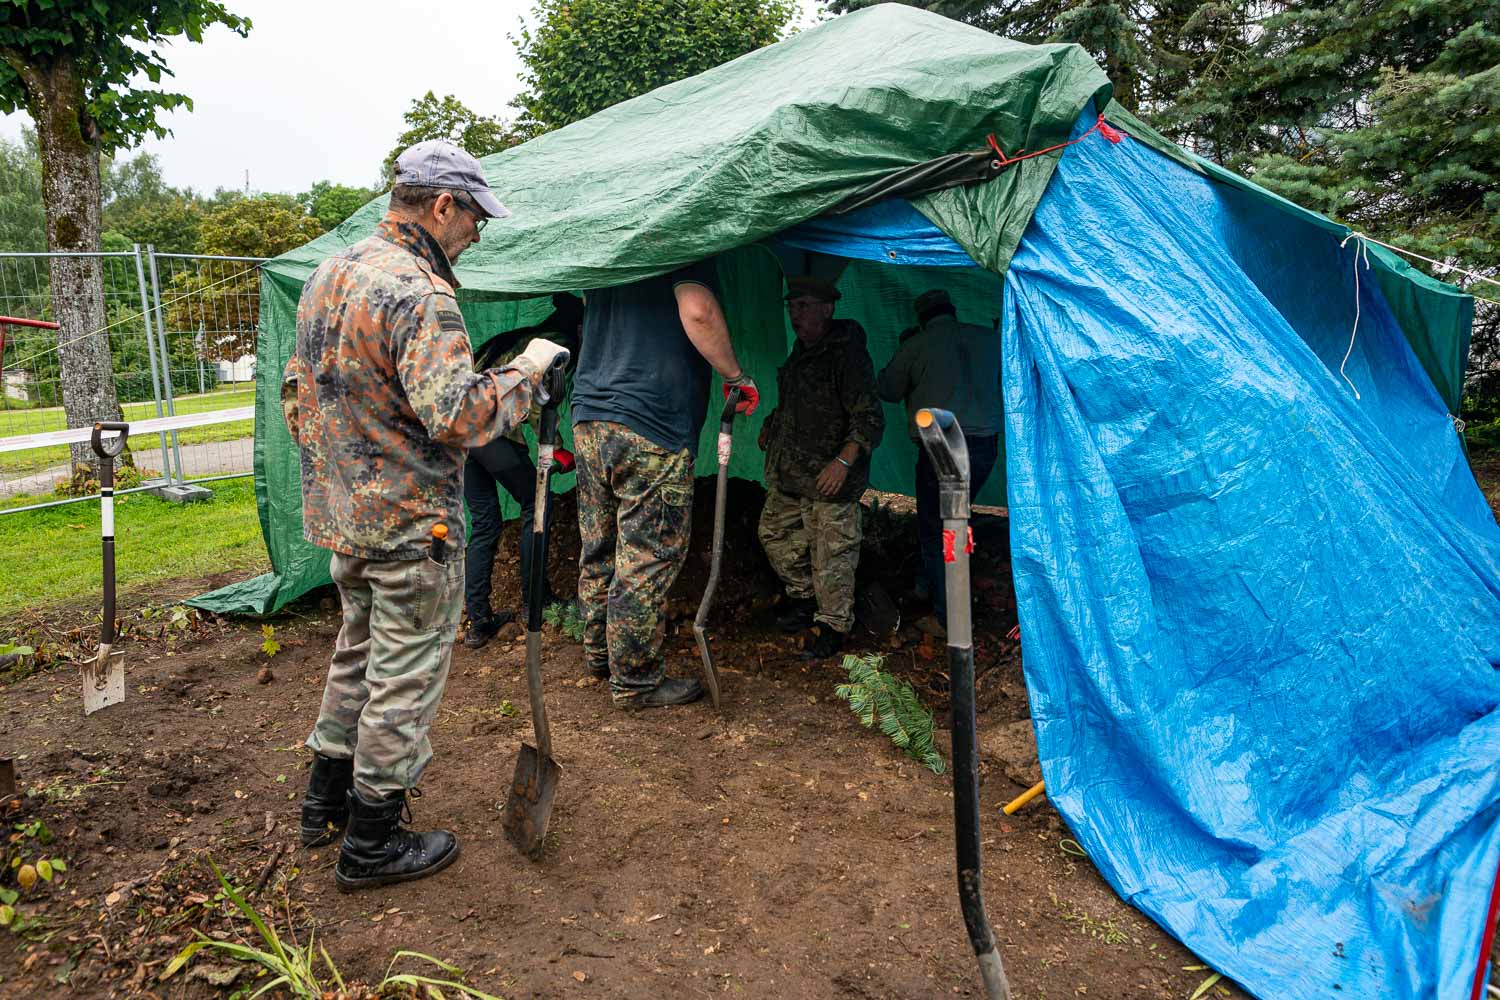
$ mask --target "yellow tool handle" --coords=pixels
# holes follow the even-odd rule
[[[1045,792],[1045,782],[1039,782],[1004,806],[1002,810],[1005,815],[1011,815]]]

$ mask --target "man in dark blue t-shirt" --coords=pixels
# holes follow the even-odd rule
[[[591,671],[608,679],[616,704],[636,708],[684,704],[702,697],[703,689],[697,679],[667,678],[662,655],[666,596],[684,563],[691,526],[693,475],[698,439],[706,415],[711,369],[722,377],[725,389],[741,388],[740,413],[753,414],[760,394],[737,361],[718,299],[713,261],[704,261],[655,278],[588,293],[582,346],[575,375],[572,400],[581,541],[579,597],[585,621],[584,648]]]

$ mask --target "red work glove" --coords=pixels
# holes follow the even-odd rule
[[[565,474],[573,471],[576,463],[574,454],[568,449],[558,446],[553,450],[553,473]]]
[[[735,408],[737,414],[748,416],[753,415],[760,401],[760,394],[752,379],[746,374],[742,372],[738,377],[724,380],[723,387],[724,397],[728,398],[731,389],[738,388],[740,392],[740,398]]]

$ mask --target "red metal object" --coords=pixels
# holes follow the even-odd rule
[[[1471,1000],[1482,1000],[1485,993],[1485,972],[1489,963],[1489,957],[1493,944],[1496,931],[1497,915],[1500,915],[1500,870],[1497,870],[1496,880],[1493,886],[1482,935],[1479,955],[1471,992]]]
[[[0,396],[3,396],[4,352],[6,337],[6,326],[13,325],[25,327],[55,330],[59,329],[59,324],[53,322],[5,316],[0,316]]]
[[[54,322],[4,316],[0,316],[0,327],[10,325],[55,330],[59,328],[58,324]]]

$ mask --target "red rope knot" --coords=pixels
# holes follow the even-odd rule
[[[1081,141],[1096,130],[1113,144],[1118,144],[1126,137],[1125,133],[1109,125],[1101,116],[1088,131],[1072,140],[1030,153],[1020,150],[1013,156],[1009,156],[1001,149],[993,132],[987,136],[987,143],[997,156],[1001,167],[1063,149]]]

